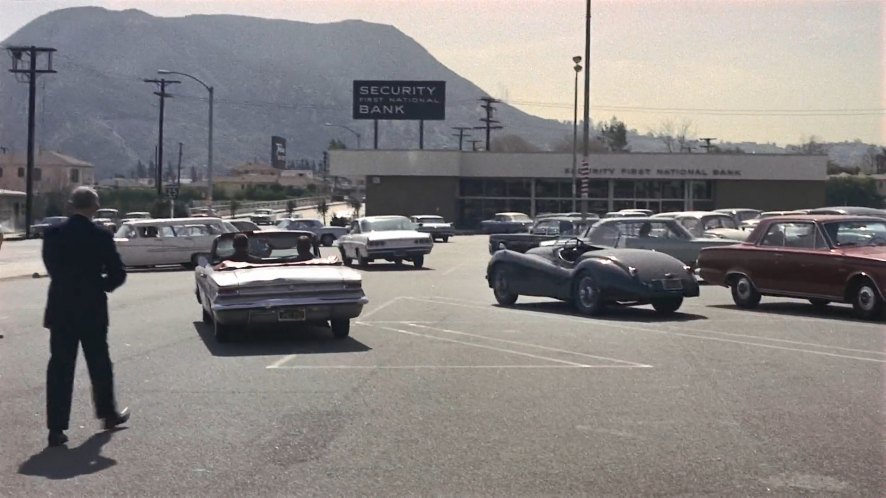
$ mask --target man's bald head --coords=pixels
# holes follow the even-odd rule
[[[100,206],[98,193],[93,189],[84,185],[73,190],[69,199],[69,205],[74,213],[90,217],[98,210]]]

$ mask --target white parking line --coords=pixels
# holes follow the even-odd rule
[[[524,352],[463,341],[435,336],[426,334],[422,334],[406,330],[369,323],[361,322],[362,324],[381,329],[400,333],[408,335],[427,338],[440,341],[453,343],[485,349],[547,361],[583,368],[591,367],[591,365],[584,364],[542,356]]]
[[[763,348],[799,352],[823,356],[879,363],[886,363],[886,359],[858,357],[812,350],[767,344],[691,334],[635,326],[622,323],[612,324],[599,320],[549,314],[545,319],[554,319],[577,322],[592,323],[596,326],[600,326],[615,329],[621,332],[628,330],[645,332],[704,340],[738,344]],[[405,297],[407,299],[438,304],[457,306],[467,308],[507,312],[530,313],[537,316],[537,313],[521,310],[499,308],[494,306],[481,306],[465,304],[449,301],[426,298]],[[693,329],[700,333],[707,333],[716,335],[718,331],[710,331],[703,329]],[[827,345],[814,345],[823,349],[834,348]]]
[[[285,365],[287,366],[273,367],[274,369],[295,370],[313,370],[332,369],[345,370],[349,369],[360,370],[411,370],[432,369],[436,370],[457,369],[565,369],[588,368],[637,368],[627,365],[584,365],[580,366],[564,365],[419,365],[407,366],[373,365],[366,366],[356,365]]]
[[[543,346],[535,344],[503,339],[440,328],[421,325],[416,322],[412,322],[407,324],[419,328],[427,329],[451,334],[464,336],[517,345],[549,351],[563,353],[595,359],[619,363],[638,368],[652,368],[652,366],[644,364],[578,352]]]

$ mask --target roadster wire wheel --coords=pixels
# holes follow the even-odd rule
[[[761,299],[760,293],[754,288],[753,284],[748,277],[742,275],[738,277],[732,282],[731,291],[734,302],[739,308],[753,308],[757,306]]]
[[[604,303],[601,292],[594,280],[589,274],[581,274],[575,281],[573,292],[573,303],[575,307],[580,313],[588,315],[597,315],[603,312],[604,308]]]
[[[865,319],[875,319],[881,314],[883,307],[883,303],[876,288],[870,281],[864,281],[857,288],[853,301],[853,308],[856,316]]]
[[[496,268],[493,274],[493,289],[496,300],[500,305],[506,306],[513,305],[517,300],[519,296],[511,290],[511,286],[509,282],[509,277],[506,270],[502,268]]]

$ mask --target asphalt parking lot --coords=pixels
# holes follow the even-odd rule
[[[369,303],[346,340],[334,341],[326,328],[262,331],[233,344],[216,345],[193,297],[193,273],[179,269],[132,272],[126,285],[111,296],[111,345],[120,402],[134,411],[128,430],[101,433],[91,416],[88,375],[80,362],[68,449],[45,449],[43,389],[49,337],[40,326],[47,279],[0,279],[0,448],[0,495],[66,494],[87,495],[483,495],[524,496],[550,495],[883,496],[886,492],[884,364],[886,360],[886,322],[854,321],[846,305],[817,312],[806,302],[765,298],[758,311],[737,310],[726,289],[703,286],[701,298],[687,300],[677,315],[663,319],[647,307],[615,309],[595,320],[575,314],[567,303],[522,297],[513,308],[498,307],[484,280],[487,237],[467,236],[436,244],[422,270],[380,262],[361,270]]]

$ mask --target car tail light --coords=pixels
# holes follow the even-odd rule
[[[236,288],[219,288],[218,293],[219,296],[234,296],[239,294],[239,290]]]
[[[344,289],[350,289],[354,290],[363,288],[362,287],[362,282],[360,281],[347,281],[343,284]]]
[[[383,247],[385,244],[385,242],[383,241],[369,241],[368,244],[369,247]]]
[[[421,239],[414,239],[414,244],[421,245],[425,245],[430,243],[430,240],[428,239],[423,238]]]

